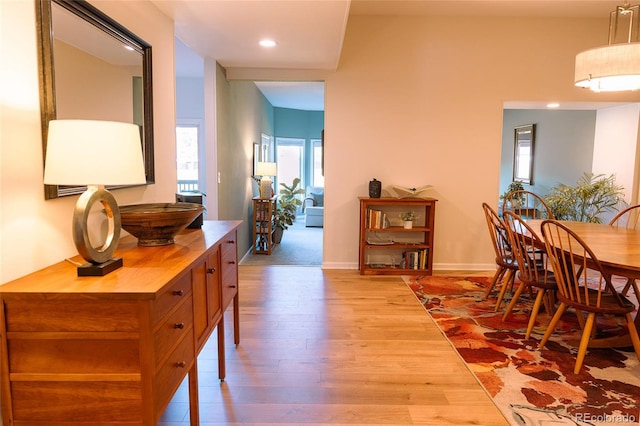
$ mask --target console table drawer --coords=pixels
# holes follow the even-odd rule
[[[39,297],[35,296],[28,300],[10,299],[5,301],[5,312],[7,332],[133,332],[139,330],[138,306],[136,301],[87,299],[67,300],[48,300],[43,296]]]
[[[154,324],[159,322],[171,309],[191,294],[191,273],[190,272],[183,274],[179,277],[161,293],[158,295],[153,307],[153,320]]]
[[[222,244],[221,259],[221,271],[222,305],[225,309],[238,292],[237,284],[238,286],[237,263],[237,248],[235,243],[236,237],[235,233],[227,235],[224,239]]]
[[[160,412],[168,403],[171,397],[195,362],[195,350],[193,329],[190,329],[187,335],[170,355],[156,374],[154,381],[155,383],[154,387],[157,391],[154,399],[156,412]]]
[[[227,267],[222,268],[222,277],[221,281],[222,295],[222,305],[225,309],[238,292],[238,281],[237,268]]]
[[[237,256],[237,237],[236,232],[231,232],[222,239],[221,246],[222,257],[224,258],[227,253],[233,253],[234,260]]]
[[[170,351],[170,350],[184,334],[192,328],[193,320],[192,297],[189,297],[181,303],[180,307],[165,320],[154,334],[154,341],[155,353],[158,358],[156,360],[156,365],[159,363],[161,358]]]
[[[92,424],[122,424],[143,425],[141,383],[137,381],[99,381],[37,382],[29,381],[27,382],[14,382],[11,387],[11,395],[14,402],[12,407],[14,424],[27,425],[39,424],[43,425],[58,424],[70,424],[70,419],[85,425]]]
[[[9,368],[12,374],[22,377],[36,376],[43,374],[53,375],[76,374],[101,374],[106,373],[129,374],[138,374],[140,361],[138,339],[88,339],[69,336],[56,339],[44,338],[29,338],[9,339],[8,344],[9,354]]]

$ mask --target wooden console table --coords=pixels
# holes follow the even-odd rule
[[[233,301],[234,309],[234,342],[239,344],[237,249],[237,229],[242,221],[205,221],[201,229],[189,229],[180,234],[173,245],[138,248],[136,239],[130,236],[121,239],[116,255],[124,259],[124,267],[103,277],[77,277],[75,265],[64,261],[0,286],[0,363],[2,414],[6,425],[34,424],[63,425],[155,425],[182,381],[188,373],[191,425],[199,425],[197,355],[217,325],[218,332],[219,378],[225,378],[224,311]]]

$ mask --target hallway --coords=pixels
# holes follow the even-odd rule
[[[283,265],[306,266],[318,266],[322,265],[323,252],[323,228],[315,227],[305,227],[305,215],[298,215],[294,224],[284,231],[283,237],[281,243],[274,246],[271,255],[249,253],[240,262],[240,266],[266,266]]]

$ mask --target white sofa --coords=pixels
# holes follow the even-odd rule
[[[308,186],[306,190],[305,198],[303,202],[302,210],[305,215],[305,227],[323,227],[324,209],[324,187]]]

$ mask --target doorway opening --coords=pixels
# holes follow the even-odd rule
[[[291,186],[295,178],[301,179],[298,188],[304,192],[298,195],[300,202],[305,203],[310,191],[323,194],[324,184],[322,133],[324,126],[324,82],[273,82],[254,82],[273,108],[273,127],[269,135],[263,135],[261,145],[268,145],[261,153],[262,161],[274,161],[277,166],[277,174],[274,179],[274,191],[277,197],[283,184]],[[269,255],[248,255],[241,264],[282,265],[322,265],[323,229],[322,222],[311,225],[306,220],[307,211],[301,205],[297,211],[295,223],[284,231],[282,240]]]

